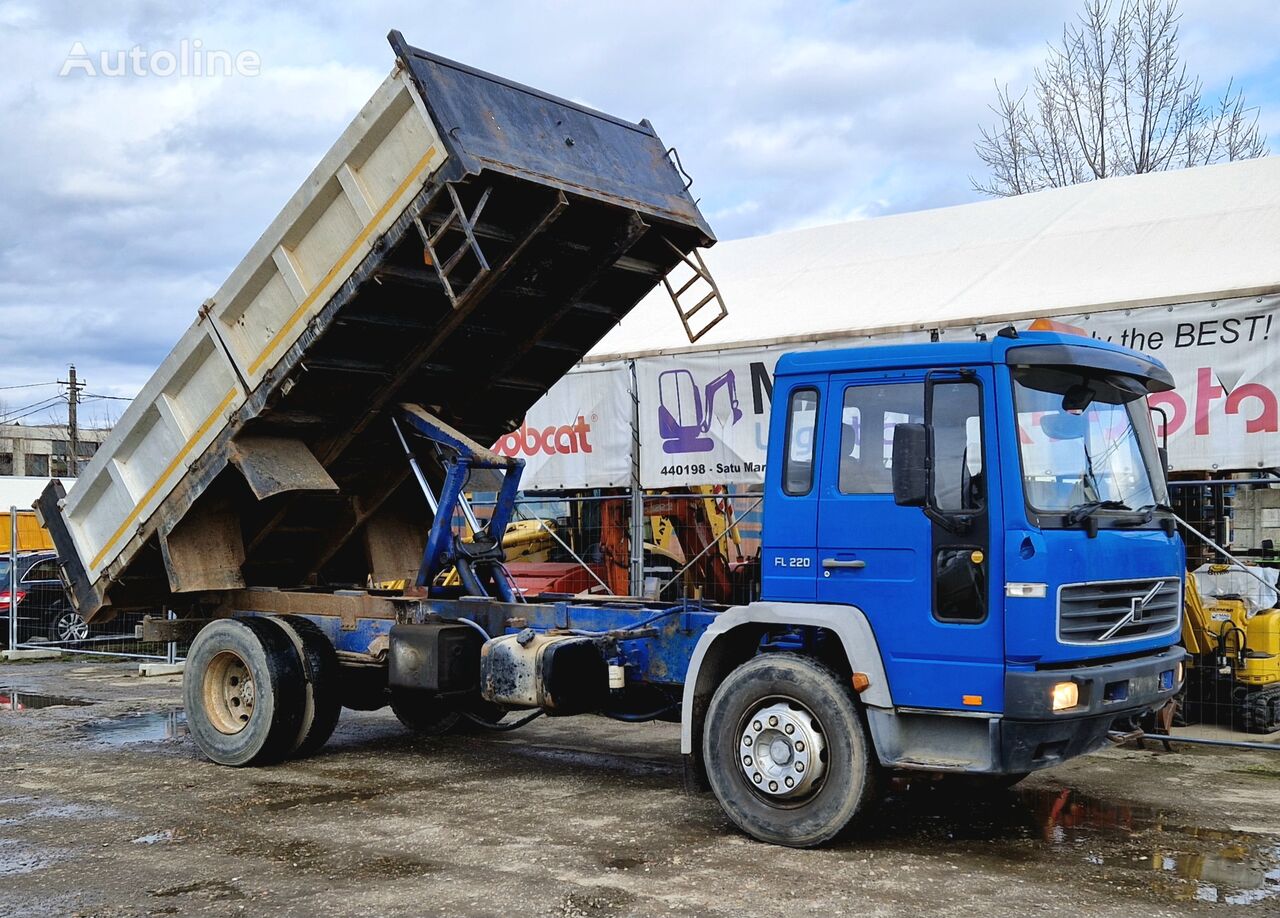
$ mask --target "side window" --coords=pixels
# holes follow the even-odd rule
[[[785,453],[782,476],[784,493],[793,496],[808,494],[812,489],[814,470],[815,437],[818,407],[818,391],[812,388],[800,388],[793,391],[789,399]]]
[[[933,456],[934,501],[940,510],[958,512],[981,510],[985,503],[980,387],[972,381],[936,384],[932,391]]]
[[[60,578],[56,559],[47,559],[39,561],[32,565],[22,579],[25,582],[29,582],[53,580],[59,580]]]
[[[934,617],[942,621],[965,623],[977,623],[986,619],[986,566],[974,558],[981,553],[975,546],[950,546],[938,549],[935,556],[934,582],[935,586],[935,600]]]
[[[924,387],[922,383],[891,383],[887,384],[849,386],[845,389],[842,410],[841,446],[838,487],[840,492],[846,494],[892,494],[892,448],[894,427],[900,423],[922,423],[924,410]]]

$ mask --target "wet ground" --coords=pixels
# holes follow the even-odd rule
[[[44,663],[0,667],[0,915],[592,916],[981,915],[1280,915],[1280,752],[1186,749],[1109,750],[1029,779],[1017,792],[984,796],[938,783],[900,787],[853,839],[822,851],[796,851],[759,844],[733,831],[710,796],[686,796],[681,789],[677,732],[671,725],[623,725],[595,718],[536,722],[518,733],[426,740],[406,735],[389,712],[346,713],[331,744],[313,759],[265,769],[223,769],[201,760],[185,730],[178,679],[141,679],[129,665]]]

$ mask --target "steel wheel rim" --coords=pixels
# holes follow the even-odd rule
[[[821,789],[828,770],[825,732],[819,719],[809,708],[792,698],[774,696],[762,700],[752,707],[739,724],[737,750],[739,767],[748,785],[766,802],[774,806],[791,806],[809,799]]]
[[[243,659],[233,651],[225,650],[215,655],[206,667],[201,694],[202,703],[207,719],[216,730],[227,735],[234,735],[244,730],[252,718],[256,700],[256,689],[251,672]]]
[[[58,618],[55,628],[60,641],[76,641],[85,640],[88,636],[88,625],[78,613],[68,611]]]

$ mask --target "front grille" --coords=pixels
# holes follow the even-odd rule
[[[1110,643],[1160,635],[1177,630],[1181,620],[1181,581],[1176,578],[1093,582],[1064,585],[1059,589],[1058,612],[1058,639],[1064,644],[1086,644]],[[1150,594],[1154,592],[1144,606],[1140,601]]]

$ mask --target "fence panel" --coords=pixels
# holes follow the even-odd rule
[[[61,580],[57,556],[52,550],[21,551],[17,530],[18,514],[11,508],[10,552],[0,560],[0,613],[3,617],[4,645],[9,648],[19,649],[54,650],[81,655],[132,658],[164,662],[178,662],[186,647],[167,643],[146,643],[140,640],[139,631],[144,613],[123,613],[109,620],[87,623],[75,610]],[[162,609],[150,614],[165,615]]]

